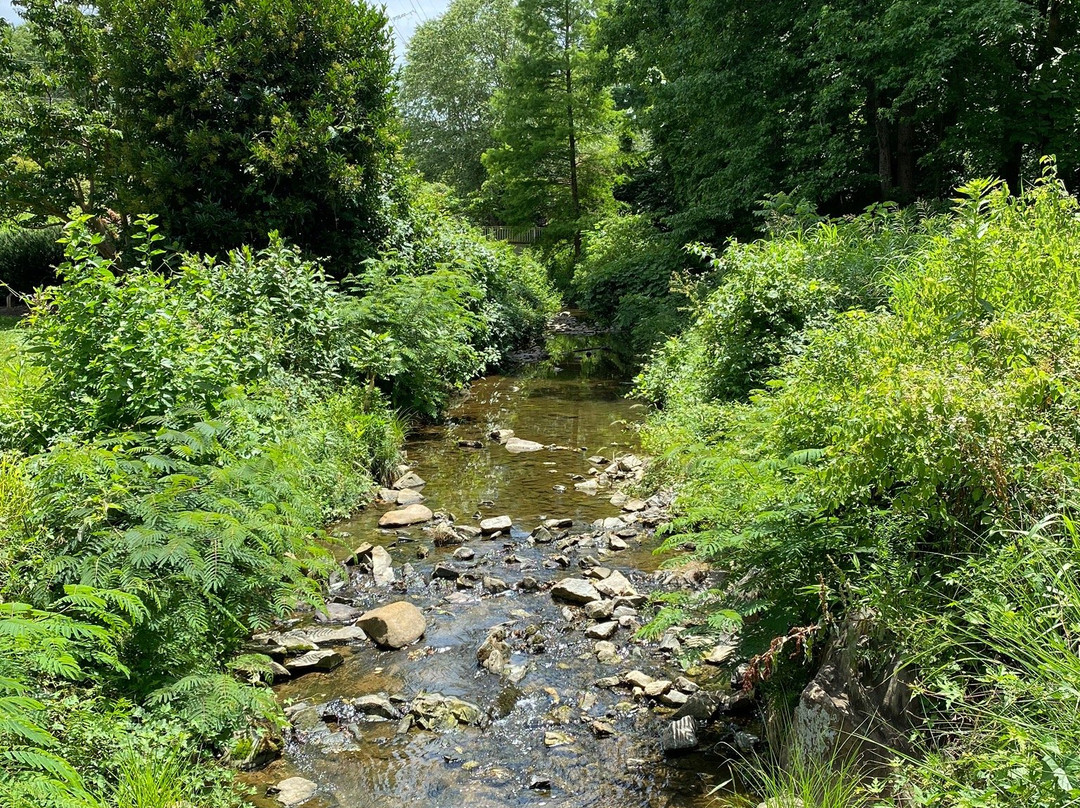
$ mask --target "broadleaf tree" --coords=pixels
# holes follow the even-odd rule
[[[404,151],[427,180],[446,183],[461,197],[466,199],[479,193],[486,176],[480,155],[495,145],[493,137],[494,120],[490,102],[501,82],[504,63],[510,52],[513,39],[513,0],[453,0],[444,14],[421,24],[410,39],[401,76],[400,102],[407,134]]]

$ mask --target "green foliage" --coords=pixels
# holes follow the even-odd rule
[[[987,547],[985,554],[944,576],[935,588],[936,602],[899,626],[913,664],[920,666],[923,698],[941,742],[924,763],[903,769],[904,784],[924,806],[974,806],[1069,805],[1080,797],[1080,725],[1075,708],[1080,667],[1075,648],[1075,631],[1080,622],[1080,591],[1075,574],[1080,557],[1080,534],[1071,516],[1048,519],[1006,545]]]
[[[400,102],[407,135],[404,151],[427,180],[446,183],[462,198],[472,197],[480,191],[486,176],[480,157],[493,145],[494,116],[489,101],[501,82],[504,58],[512,51],[512,3],[508,0],[453,0],[442,15],[420,24],[409,40],[401,78]]]
[[[60,228],[29,229],[18,227],[0,228],[0,298],[10,293],[28,295],[37,288],[55,282],[55,267],[63,261],[63,249],[57,240],[60,236]]]
[[[3,54],[10,67],[0,88],[0,140],[8,157],[0,167],[0,203],[11,213],[68,219],[74,211],[92,216],[102,234],[128,230],[138,212],[158,212],[169,235],[193,250],[219,252],[265,241],[266,232],[277,229],[310,255],[329,256],[343,271],[376,251],[389,231],[397,145],[391,91],[392,57],[385,15],[371,6],[346,0],[263,0],[251,3],[109,0],[88,4],[64,0],[21,0],[30,48],[8,43]]]
[[[574,268],[573,287],[576,302],[592,315],[630,335],[637,351],[647,353],[658,340],[676,333],[683,324],[682,308],[688,302],[683,295],[672,290],[673,282],[688,262],[671,239],[655,230],[648,218],[642,215],[613,215],[600,220],[583,235],[583,254],[581,262]]]
[[[502,219],[509,224],[546,225],[545,240],[571,245],[575,260],[580,252],[581,233],[595,217],[611,211],[620,158],[617,135],[620,119],[608,90],[597,80],[601,55],[589,46],[600,7],[592,0],[553,2],[549,0],[522,0],[515,8],[515,49],[506,65],[503,82],[493,99],[496,117],[495,138],[497,145],[485,154],[484,162],[490,177],[486,191],[493,199]]]
[[[906,654],[927,673],[935,713],[926,724],[933,750],[928,773],[912,770],[917,805],[1060,805],[1074,787],[1075,727],[1052,714],[1070,713],[1076,672],[1058,666],[1063,654],[1075,662],[1071,555],[1044,542],[1033,551],[1014,541],[1015,530],[1029,528],[1076,496],[1080,453],[1076,418],[1080,335],[1080,207],[1049,170],[1042,181],[1021,198],[1010,197],[997,182],[972,182],[960,189],[951,215],[910,226],[890,214],[785,231],[755,245],[732,244],[719,259],[722,275],[715,291],[697,299],[691,328],[661,352],[642,378],[655,391],[668,384],[665,409],[651,419],[646,440],[681,481],[678,518],[668,529],[664,549],[684,548],[729,570],[745,592],[796,626],[854,607],[879,615],[886,635],[906,638]],[[743,328],[751,311],[763,311],[765,327]],[[717,366],[746,356],[768,358],[768,363]],[[714,382],[745,378],[743,392]]]
[[[794,189],[833,214],[850,213],[874,202],[943,198],[964,175],[1003,175],[1014,192],[1038,175],[1037,156],[1055,152],[1061,161],[1062,175],[1075,184],[1079,168],[1073,98],[1077,79],[1077,8],[1068,3],[1019,0],[944,2],[920,0],[774,2],[764,9],[729,0],[672,3],[653,0],[617,0],[605,21],[602,41],[614,58],[615,81],[656,153],[636,180],[636,198],[675,229],[679,241],[714,240],[751,231],[756,201],[783,189]]]

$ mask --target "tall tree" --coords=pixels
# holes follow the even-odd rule
[[[479,193],[486,175],[480,156],[494,145],[493,134],[494,120],[489,102],[500,84],[504,60],[509,56],[513,35],[513,0],[453,0],[444,14],[420,25],[410,40],[401,77],[400,101],[407,133],[405,151],[426,179],[447,183],[463,198]]]
[[[498,145],[485,154],[484,161],[491,177],[488,186],[505,221],[511,224],[546,224],[549,240],[570,242],[575,257],[581,252],[581,233],[590,219],[611,208],[619,164],[618,131],[620,117],[614,107],[609,89],[597,80],[604,54],[591,47],[598,11],[597,0],[520,0],[516,10],[516,47],[507,67],[504,83],[492,100],[497,118],[495,135]]]
[[[7,159],[0,164],[0,195],[8,205],[63,219],[77,209],[123,227],[131,213],[158,213],[169,234],[191,249],[215,252],[262,240],[274,229],[314,254],[338,260],[345,269],[375,251],[385,234],[398,142],[392,96],[392,56],[385,15],[367,4],[350,0],[111,0],[18,0],[37,48],[31,60],[7,48],[9,66],[0,103],[0,143],[7,147]]]
[[[939,198],[970,174],[1001,174],[1016,191],[1022,175],[1037,173],[1040,154],[1057,153],[1061,176],[1073,185],[1080,180],[1080,143],[1075,99],[1080,91],[1080,7],[1062,0],[786,0],[755,6],[733,0],[617,0],[602,37],[609,48],[619,54],[620,78],[629,88],[658,155],[668,207],[662,211],[684,240],[717,239],[754,225],[753,210],[765,195],[794,189],[832,213],[855,211],[876,200],[911,201],[920,197]]]

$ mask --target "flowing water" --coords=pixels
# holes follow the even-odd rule
[[[409,462],[425,481],[426,506],[453,514],[458,525],[505,513],[514,518],[512,533],[494,540],[468,539],[476,558],[465,563],[453,559],[454,548],[434,548],[421,526],[397,531],[378,530],[375,522],[386,508],[372,507],[336,529],[350,545],[373,542],[388,548],[400,580],[391,588],[370,587],[349,595],[361,609],[407,598],[423,609],[429,625],[425,637],[411,648],[386,653],[367,646],[341,650],[347,660],[333,672],[304,675],[275,689],[283,704],[323,705],[336,699],[379,693],[410,699],[423,691],[458,697],[481,707],[489,719],[482,728],[462,727],[446,732],[398,731],[397,721],[321,724],[289,743],[282,759],[242,779],[262,795],[267,785],[297,774],[320,785],[311,808],[371,808],[552,805],[650,808],[712,805],[710,790],[728,778],[718,758],[701,754],[665,759],[657,738],[666,718],[622,691],[596,688],[593,681],[633,667],[669,679],[681,672],[651,644],[635,642],[625,628],[614,639],[626,661],[621,666],[601,665],[582,631],[587,624],[580,612],[555,603],[548,592],[485,594],[481,586],[459,590],[452,581],[429,581],[434,564],[446,562],[515,584],[527,575],[544,582],[580,573],[576,557],[553,561],[557,547],[529,543],[529,532],[546,518],[572,518],[581,530],[594,520],[619,515],[608,490],[592,497],[574,488],[574,482],[590,475],[590,455],[615,456],[633,452],[643,408],[626,398],[628,370],[605,337],[558,337],[549,343],[550,359],[529,364],[514,374],[476,380],[442,425],[418,431],[407,444]],[[479,668],[475,652],[490,629],[503,623],[531,639],[527,651],[517,645],[512,663],[528,667],[516,684]],[[651,536],[645,533],[626,550],[604,557],[603,565],[622,571],[643,592],[657,587],[659,574]],[[495,428],[512,428],[519,437],[568,448],[514,455],[486,436]],[[586,720],[602,719],[616,729],[612,737],[596,738]],[[545,746],[545,732],[563,732],[562,746]],[[459,448],[460,440],[482,440],[481,449]],[[256,806],[277,806],[272,797],[254,796]]]

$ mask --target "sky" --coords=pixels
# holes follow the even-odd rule
[[[399,59],[403,57],[405,46],[416,26],[421,22],[439,15],[445,10],[449,0],[386,0],[386,12],[394,29],[396,52]],[[11,0],[0,0],[0,17],[12,22],[18,19]]]

